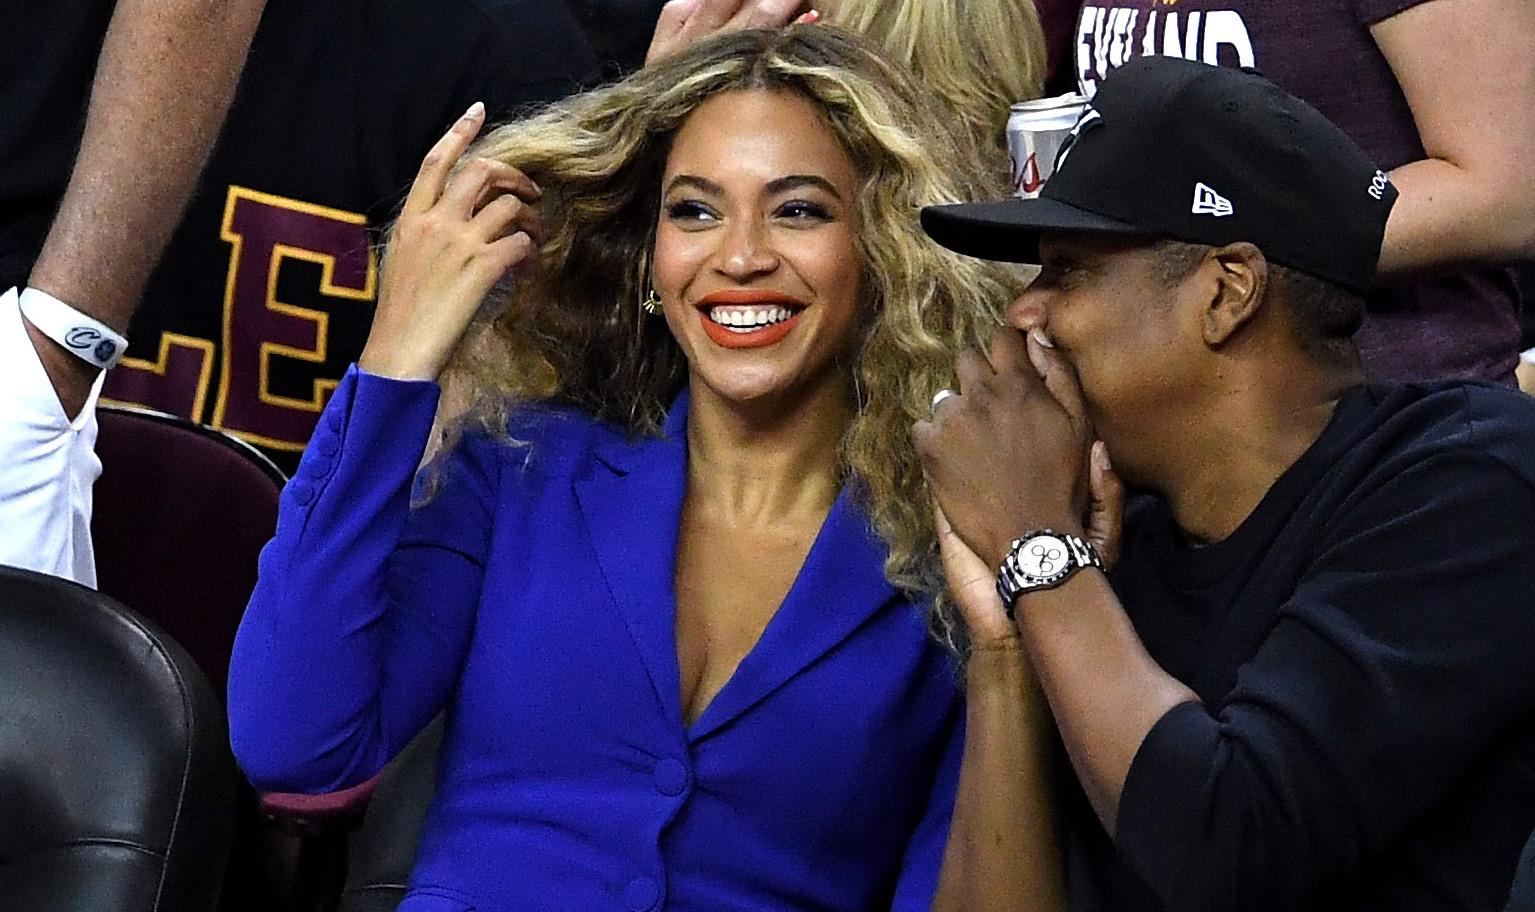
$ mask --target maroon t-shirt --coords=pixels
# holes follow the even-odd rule
[[[1046,88],[1048,93],[1071,91],[1076,78],[1072,62],[1075,52],[1075,27],[1081,6],[1081,0],[1034,0],[1044,37],[1047,56]]]
[[[1080,89],[1090,97],[1102,76],[1132,57],[1159,53],[1222,65],[1252,67],[1313,106],[1348,133],[1382,167],[1388,170],[1426,157],[1411,112],[1392,71],[1369,31],[1372,25],[1427,0],[1331,0],[1319,3],[1285,4],[1264,0],[1095,0],[1084,5],[1077,23],[1074,54]],[[1376,380],[1457,376],[1509,381],[1518,360],[1518,289],[1509,270],[1489,269],[1389,285],[1372,294],[1365,325],[1356,338],[1367,369]]]

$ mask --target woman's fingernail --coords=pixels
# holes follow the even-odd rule
[[[471,105],[463,116],[463,119],[477,119],[483,116],[485,112],[485,107],[483,102],[477,101]]]
[[[1029,336],[1040,346],[1046,348],[1054,348],[1054,343],[1042,329],[1037,327],[1029,330]]]
[[[821,13],[817,10],[813,9],[801,15],[796,21],[796,24],[815,24],[821,19]]]

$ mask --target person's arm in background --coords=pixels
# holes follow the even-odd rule
[[[119,0],[98,60],[82,144],[65,195],[27,284],[124,333],[149,276],[178,221],[229,109],[265,0]],[[28,332],[67,415],[73,418],[84,406],[100,371],[27,324]]]
[[[1406,274],[1469,263],[1506,262],[1535,259],[1535,180],[1531,179],[1530,149],[1535,148],[1535,35],[1535,4],[1487,0],[1441,0],[1422,3],[1372,25],[1371,34],[1396,75],[1412,113],[1428,158],[1398,167],[1389,175],[1401,193],[1389,219],[1379,267],[1381,274]]]

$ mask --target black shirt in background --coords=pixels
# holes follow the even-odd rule
[[[97,60],[116,0],[0,0],[0,46],[6,50],[5,74],[0,80],[0,291],[23,284],[40,249],[67,183],[83,132],[85,115]]]
[[[1173,709],[1149,733],[1132,764],[1119,807],[1116,851],[1078,792],[1070,809],[1073,909],[1171,912],[1297,910],[1501,910],[1521,848],[1535,823],[1535,534],[1535,399],[1488,385],[1418,384],[1354,389],[1343,398],[1323,435],[1276,483],[1232,537],[1205,547],[1189,547],[1164,502],[1146,497],[1133,504],[1114,587],[1152,657],[1203,700]]]
[[[476,100],[485,102],[492,125],[599,82],[612,67],[594,51],[582,23],[565,3],[546,0],[268,0],[233,107],[195,195],[148,287],[130,330],[128,356],[108,376],[103,397],[178,414],[214,425],[259,446],[291,472],[336,382],[360,353],[374,312],[382,236],[431,145]]]
[[[422,152],[420,141],[451,121],[457,101],[472,95],[486,101],[493,119],[508,117],[523,105],[552,100],[580,86],[639,67],[662,0],[438,0],[434,2],[269,0],[242,83],[236,115],[257,138],[254,147],[288,151],[290,166],[305,150],[315,155],[316,180],[339,177],[327,160],[343,144],[370,189],[387,188],[386,200],[348,199],[357,207],[392,204],[400,181],[408,180]],[[9,50],[10,64],[0,84],[0,279],[0,290],[24,283],[67,184],[82,135],[94,73],[116,0],[0,0],[0,43]]]

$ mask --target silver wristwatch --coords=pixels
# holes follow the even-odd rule
[[[1014,601],[1024,592],[1053,588],[1061,584],[1081,568],[1090,566],[1104,571],[1105,565],[1093,544],[1077,536],[1048,529],[1042,529],[1028,533],[1014,541],[998,572],[996,587],[1009,617],[1013,614]]]

